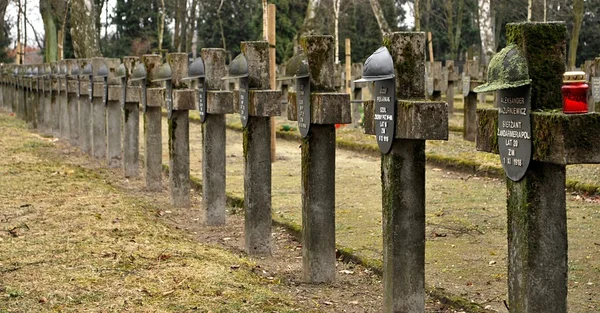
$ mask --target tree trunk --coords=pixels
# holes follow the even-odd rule
[[[262,18],[263,16],[263,34],[262,39],[264,40],[268,40],[268,4],[267,0],[262,0],[262,7],[263,13]]]
[[[584,11],[584,0],[574,0],[573,5],[573,27],[571,35],[569,47],[568,68],[571,70],[575,69],[576,65],[576,59],[577,49],[581,27],[583,19]]]
[[[294,41],[296,44],[301,36],[314,33],[315,29],[314,21],[316,17],[316,10],[320,4],[320,0],[308,0],[307,9],[304,21],[302,26],[298,32]]]
[[[43,20],[44,26],[44,43],[44,62],[52,62],[57,61],[58,42],[57,39],[57,29],[55,21],[55,17],[51,7],[50,0],[40,0],[39,4],[40,12]]]
[[[175,51],[180,52],[180,23],[181,19],[180,14],[180,5],[181,1],[179,0],[174,0],[175,6],[175,13],[174,28],[173,37],[174,35],[173,42],[173,47],[177,50]]]
[[[159,27],[158,32],[158,50],[161,55],[162,53],[162,48],[164,33],[164,26],[166,10],[165,5],[165,1],[161,0],[161,15],[160,22],[158,26]]]
[[[76,58],[87,58],[101,56],[97,34],[96,24],[89,21],[90,16],[95,16],[95,8],[92,0],[72,0],[70,21],[73,50]]]
[[[223,4],[224,0],[221,0],[217,11],[217,15],[219,24],[221,37],[222,41],[222,48],[226,50],[226,39],[224,34],[224,30],[221,15],[221,11]]]
[[[420,0],[415,0],[414,3],[414,11],[415,27],[415,31],[419,32],[420,30]]]
[[[382,36],[390,32],[390,29],[382,10],[378,0],[370,0],[371,7],[378,23]]]
[[[193,0],[190,9],[190,14],[188,18],[189,22],[188,21],[189,28],[187,31],[188,37],[187,35],[186,47],[185,52],[191,51],[192,55],[194,59],[196,58],[197,40],[197,10],[198,2],[197,0]]]
[[[334,36],[335,58],[334,60],[336,64],[340,64],[339,55],[339,16],[341,0],[333,0],[334,18]]]
[[[483,53],[482,60],[486,66],[488,64],[491,58],[494,53],[495,42],[495,35],[493,29],[492,17],[491,12],[491,5],[490,0],[478,0],[479,30],[481,39],[482,55]]]

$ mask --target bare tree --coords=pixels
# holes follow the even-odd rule
[[[378,23],[380,30],[382,34],[383,35],[390,32],[390,28],[386,20],[378,0],[370,0],[371,7]]]
[[[583,20],[584,12],[584,0],[573,0],[573,26],[569,45],[568,68],[573,70],[576,66],[576,60],[577,48],[579,40],[579,36]]]
[[[95,6],[93,0],[73,0],[71,6],[71,13],[70,20],[71,30],[70,30],[72,39],[74,55],[78,58],[87,58],[101,56],[96,27],[96,23],[90,23],[89,18],[95,16]]]
[[[490,0],[478,0],[479,29],[481,41],[482,54],[483,54],[482,60],[487,66],[495,50],[495,39],[492,20],[491,9],[491,5]]]
[[[458,0],[458,5],[456,17],[456,23],[454,20],[454,0],[444,0],[447,31],[447,37],[450,44],[451,55],[452,59],[456,59],[458,55],[459,44],[460,42],[462,25],[464,6],[464,0]]]
[[[161,0],[161,13],[160,22],[158,25],[159,29],[158,30],[158,47],[159,53],[162,53],[162,48],[164,33],[164,25],[166,12],[165,1]]]
[[[334,36],[335,58],[335,63],[338,64],[340,63],[339,56],[339,17],[341,0],[333,0],[334,20]]]
[[[217,14],[220,30],[221,37],[222,41],[222,48],[226,50],[226,37],[225,39],[223,24],[221,16],[221,11],[224,1],[225,0],[221,0],[220,3],[220,4],[217,10]]]

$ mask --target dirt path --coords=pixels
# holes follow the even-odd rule
[[[504,302],[507,298],[506,279],[506,239],[505,184],[503,180],[470,176],[427,166],[426,284],[430,287],[463,297],[484,307],[501,312],[507,312]],[[338,149],[336,157],[336,240],[338,244],[351,250],[358,256],[382,262],[380,160],[370,156]],[[586,312],[600,307],[600,248],[598,241],[589,240],[600,225],[600,205],[596,199],[584,199],[577,195],[569,195],[567,203],[569,223],[569,312]],[[277,147],[278,160],[273,164],[272,199],[274,219],[301,225],[300,172],[300,150],[298,142],[278,140]],[[227,191],[243,198],[243,169],[242,136],[239,132],[227,131]],[[192,122],[190,129],[191,173],[201,179],[201,126]],[[164,163],[168,160],[166,119],[164,125]]]

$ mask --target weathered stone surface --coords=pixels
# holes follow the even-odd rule
[[[543,112],[531,112],[533,151],[533,160],[563,165],[572,164],[595,164],[600,163],[600,134],[596,131],[600,121],[600,113],[576,114],[549,113]],[[477,109],[477,150],[498,154],[497,122],[498,116],[498,109]]]
[[[150,107],[166,107],[165,100],[165,92],[166,92],[164,88],[147,88],[146,93],[147,91],[147,106]]]
[[[133,69],[134,69],[136,65],[140,62],[140,58],[135,56],[127,56],[123,57],[123,63],[126,69],[126,75],[127,85],[131,85],[132,82],[128,79],[131,77]]]
[[[203,48],[201,52],[202,57],[205,64],[205,83],[207,89],[218,90],[222,90],[226,89],[226,81],[221,79],[227,75],[226,59],[227,57],[226,51],[221,48]],[[207,113],[211,114],[211,113],[208,108],[207,109]],[[206,104],[210,107],[210,101]],[[218,114],[217,112],[212,114]]]
[[[311,92],[331,92],[335,91],[333,72],[334,74],[334,60],[333,37],[329,35],[327,36],[309,36],[301,37],[300,44],[307,58],[310,71],[310,86]]]
[[[444,102],[434,102],[422,100],[398,100],[396,120],[395,139],[402,139],[439,140],[448,140],[448,119],[447,104]],[[375,134],[374,116],[375,112],[374,100],[364,102],[364,128],[366,134]]]
[[[187,53],[169,53],[166,58],[171,68],[172,76],[172,84],[174,89],[181,89],[188,88],[190,81],[188,80],[183,80],[183,78],[188,76],[188,62]]]
[[[78,81],[74,80],[68,80],[67,83],[67,89],[68,93],[77,93],[77,90],[79,85]]]
[[[88,93],[89,88],[89,84],[90,84],[89,80],[81,80],[80,85],[80,96],[89,96],[89,91]]]
[[[196,90],[190,89],[183,89],[181,90],[173,90],[173,110],[196,110],[197,108],[196,94],[197,94]],[[166,105],[165,108],[166,110]]]
[[[162,64],[160,55],[150,54],[142,55],[141,62],[143,62],[147,71],[146,84],[149,87],[159,87],[161,84],[157,82],[155,83],[152,82],[156,77],[159,69]]]
[[[99,97],[97,98],[101,98],[103,97],[104,87],[104,83],[94,82],[93,95],[94,98]]]
[[[118,85],[108,85],[108,101],[120,101],[122,96],[122,86]],[[126,97],[127,97],[126,102],[139,102],[141,98],[140,97],[141,87],[133,86],[128,86]]]
[[[281,115],[281,103],[280,99],[281,95],[281,91],[269,90],[249,90],[248,109],[249,115],[262,117],[277,116]],[[233,90],[233,104],[234,112],[239,112],[239,90]]]
[[[262,89],[270,89],[269,56],[269,46],[267,41],[245,41],[241,43],[241,50],[248,62],[249,80],[249,88]]]
[[[506,25],[506,30],[507,44],[515,43],[520,47],[525,54],[528,63],[529,73],[529,77],[532,78],[532,93],[531,98],[532,110],[545,109],[556,109],[562,107],[561,96],[562,75],[565,71],[567,29],[564,22],[549,22],[547,23],[510,23]]]
[[[350,99],[350,95],[343,93],[311,93],[311,124],[348,124],[352,122]],[[297,121],[297,98],[295,92],[288,92],[288,106],[287,111],[289,120]]]
[[[446,65],[445,67],[448,73],[448,81],[456,81],[460,79],[458,68],[455,67],[454,62],[453,60],[446,60]]]
[[[389,33],[384,36],[384,44],[388,49],[392,57],[394,64],[396,79],[396,87],[397,99],[423,99],[425,96],[425,50],[426,36],[424,32],[396,32],[394,33]]]
[[[230,114],[236,112],[234,108],[233,92],[229,91],[213,91],[209,90],[207,93],[207,114]],[[197,98],[195,101],[197,102]]]

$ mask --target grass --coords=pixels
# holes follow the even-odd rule
[[[25,125],[0,113],[0,183],[0,312],[45,312],[68,311],[104,312],[109,311],[154,312],[177,311],[218,312],[291,312],[306,311],[286,295],[275,293],[268,287],[273,283],[251,272],[255,263],[219,248],[198,243],[183,232],[159,222],[155,212],[168,206],[166,196],[128,192],[111,179],[111,171],[99,168],[91,169],[80,159],[66,161],[50,141],[26,131]]]

